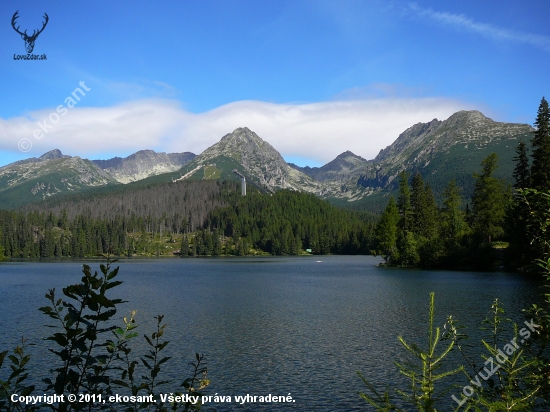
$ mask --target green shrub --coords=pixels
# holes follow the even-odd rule
[[[163,338],[166,326],[161,315],[156,316],[156,329],[151,335],[143,335],[149,348],[148,352],[138,360],[133,358],[130,344],[138,335],[134,310],[131,316],[123,319],[123,326],[117,326],[114,321],[118,306],[125,302],[110,296],[112,290],[121,284],[116,278],[119,268],[111,269],[112,262],[107,256],[107,263],[100,265],[100,274],[92,272],[88,265],[84,265],[81,282],[63,288],[63,298],[57,298],[55,289],[49,290],[46,296],[50,304],[39,309],[54,322],[50,326],[55,331],[45,339],[51,341],[52,345],[49,349],[57,358],[57,363],[50,371],[53,377],[44,379],[46,386],[40,393],[63,395],[62,402],[51,404],[42,403],[34,406],[11,402],[12,393],[22,396],[32,395],[36,386],[24,384],[29,380],[28,362],[31,356],[25,353],[26,344],[25,339],[9,356],[7,351],[0,353],[0,373],[5,360],[9,358],[11,371],[7,378],[0,379],[0,411],[27,411],[48,408],[55,411],[76,411],[117,410],[117,406],[101,402],[68,402],[68,394],[89,394],[106,401],[109,396],[122,393],[134,397],[131,403],[118,406],[129,412],[141,410],[154,411],[197,411],[201,409],[201,391],[209,384],[204,356],[196,354],[196,361],[191,363],[192,375],[181,383],[181,391],[173,395],[194,395],[197,402],[164,403],[158,399],[152,400],[157,393],[159,386],[170,382],[160,378],[162,366],[171,359],[162,354],[169,342]],[[139,379],[138,372],[143,372]]]

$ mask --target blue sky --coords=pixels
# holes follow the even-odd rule
[[[279,150],[286,159],[304,165],[321,165],[347,150],[371,159],[409,126],[435,118],[444,119],[459,110],[477,109],[497,121],[533,123],[541,96],[550,97],[550,37],[548,21],[550,2],[546,1],[346,1],[259,0],[235,1],[110,1],[78,2],[61,0],[27,1],[3,0],[0,4],[0,82],[3,98],[0,102],[0,165],[58,148],[67,154],[90,158],[125,156],[143,148],[169,152],[191,151],[197,154],[239,126],[247,126]],[[12,15],[19,10],[18,26],[29,33],[41,27],[44,11],[49,17],[48,25],[36,40],[34,54],[47,54],[47,61],[14,61],[14,55],[26,54],[23,41],[11,26]],[[81,82],[89,89],[72,108],[67,108],[66,100]],[[37,123],[46,121],[50,127],[36,137]],[[49,119],[60,105],[67,109],[64,114]]]

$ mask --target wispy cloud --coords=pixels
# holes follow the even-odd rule
[[[133,82],[106,82],[100,81],[100,86],[103,90],[101,91],[117,96],[124,96],[128,99],[151,98],[175,98],[179,93],[174,87],[164,82],[155,80],[151,81],[146,79],[138,79]]]
[[[344,100],[306,104],[279,104],[256,101],[237,101],[200,114],[187,112],[178,101],[164,99],[135,101],[104,108],[75,107],[38,140],[32,136],[38,122],[50,114],[53,107],[15,118],[5,119],[0,118],[0,151],[17,152],[17,142],[24,138],[30,139],[33,147],[24,157],[38,156],[57,147],[66,154],[90,158],[100,158],[106,154],[127,155],[140,149],[151,149],[168,152],[190,151],[198,154],[238,127],[248,127],[273,146],[285,156],[309,159],[316,163],[325,163],[344,151],[349,150],[368,159],[375,157],[380,150],[393,142],[401,132],[416,123],[429,121],[434,118],[445,119],[458,110],[473,108],[462,102],[450,99],[425,97],[421,98],[375,98],[360,100]]]
[[[470,31],[470,32],[479,34],[490,39],[502,41],[511,41],[528,44],[542,49],[547,52],[550,52],[550,37],[541,35],[512,30],[495,26],[490,24],[477,22],[470,18],[462,14],[456,14],[445,12],[434,11],[430,8],[426,9],[419,6],[415,3],[408,4],[408,10],[420,17],[432,20],[444,25],[452,26]]]

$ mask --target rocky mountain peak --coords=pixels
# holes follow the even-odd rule
[[[61,151],[58,149],[54,149],[44,154],[37,159],[41,161],[54,159],[67,158],[71,156],[69,156],[63,155]]]
[[[400,136],[408,136],[414,138],[422,135],[428,133],[432,132],[439,128],[443,122],[435,118],[433,120],[427,123],[418,123],[405,130]]]
[[[443,150],[448,150],[448,148],[460,142],[472,140],[475,136],[481,136],[479,132],[491,130],[489,134],[491,138],[502,134],[499,129],[499,124],[476,110],[463,110],[453,114],[447,119],[443,121],[435,119],[427,123],[418,123],[412,126],[399,135],[395,142],[381,151],[376,157],[374,162],[379,163],[392,160],[391,159],[397,160],[401,156],[407,156],[415,150],[420,150],[425,154],[429,152],[437,152]]]
[[[451,115],[448,119],[444,121],[444,125],[448,127],[454,127],[458,126],[463,127],[468,127],[481,125],[484,123],[494,123],[494,121],[486,116],[482,113],[476,110],[466,111],[462,110]]]
[[[361,157],[356,155],[352,152],[348,150],[348,151],[342,153],[330,162],[318,169],[321,171],[341,171],[345,169],[353,169],[359,165],[367,164],[367,160]]]
[[[351,158],[365,161],[367,160],[360,156],[359,156],[348,150],[347,150],[336,157],[333,161],[339,159],[343,160],[346,159]]]
[[[290,164],[291,167],[303,173],[317,181],[322,182],[330,180],[338,181],[339,182],[347,179],[353,172],[369,163],[366,159],[356,155],[349,150],[342,153],[328,163],[321,167],[299,167],[293,164]]]
[[[269,143],[261,139],[257,134],[246,127],[241,127],[222,137],[220,141],[206,149],[203,153],[196,157],[188,167],[198,170],[209,165],[218,165],[222,163],[224,158],[229,158],[242,166],[248,178],[255,177],[259,184],[270,189],[281,188],[292,188],[291,170],[278,151],[273,148]]]
[[[149,149],[144,149],[146,150],[141,150],[127,157],[129,158],[145,156],[149,157],[157,155],[158,154],[154,151]]]
[[[146,150],[141,150],[134,153],[121,160],[128,162],[128,161],[139,162],[147,162],[154,161],[159,158],[165,156],[166,154],[162,152],[158,153],[154,151],[149,149],[144,149]]]
[[[262,157],[266,156],[275,158],[279,161],[285,162],[280,154],[268,143],[260,138],[257,134],[246,127],[236,128],[232,133],[224,135],[219,142],[207,149],[201,154],[201,158],[208,158],[217,156],[221,154],[233,158],[238,161],[249,159],[252,156],[258,155]]]
[[[407,129],[402,133],[398,137],[391,145],[380,151],[374,160],[375,163],[379,163],[395,156],[407,148],[412,146],[421,144],[427,136],[431,136],[439,130],[444,122],[437,119],[434,119],[427,123],[417,123]]]
[[[236,129],[231,133],[224,135],[220,141],[220,143],[230,144],[232,142],[239,144],[247,143],[250,144],[262,144],[266,142],[260,138],[257,134],[246,127],[241,127]]]

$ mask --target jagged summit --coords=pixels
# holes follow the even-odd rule
[[[363,165],[367,163],[368,161],[362,157],[354,154],[354,153],[348,150],[349,151],[344,152],[339,155],[333,160],[320,168],[321,171],[334,171],[341,172],[345,170],[350,170]]]
[[[152,150],[147,149],[136,152],[130,155],[125,158],[117,157],[106,160],[93,160],[92,162],[108,173],[120,183],[127,183],[140,180],[152,176],[177,171],[196,156],[192,153],[188,152],[180,153],[171,153],[167,154],[163,152],[158,153]]]
[[[150,149],[146,149],[144,150],[140,150],[128,156],[127,159],[142,157],[148,157],[155,156],[157,153],[154,151]]]
[[[324,182],[329,180],[340,181],[346,180],[351,176],[353,172],[369,163],[367,160],[359,156],[348,150],[342,153],[328,163],[321,167],[299,167],[293,164],[290,166],[304,173],[319,182]]]
[[[464,196],[470,196],[473,185],[472,174],[487,155],[493,152],[498,152],[500,165],[499,171],[505,179],[513,167],[513,158],[518,139],[529,137],[532,129],[530,125],[498,122],[492,120],[478,111],[459,111],[443,121],[435,119],[428,123],[417,123],[400,134],[394,143],[381,151],[374,160],[373,165],[364,169],[357,183],[367,189],[392,187],[394,180],[402,170],[407,170],[413,172],[418,171],[434,186],[444,187],[452,177],[464,188]]]
[[[400,134],[396,140],[389,146],[381,150],[374,160],[375,163],[379,163],[397,155],[407,148],[412,144],[420,144],[426,136],[431,134],[440,128],[443,122],[437,119],[434,119],[427,123],[418,123],[410,127]]]
[[[273,148],[269,143],[261,139],[257,134],[246,127],[241,127],[222,137],[220,141],[207,149],[186,166],[189,176],[203,173],[206,179],[210,175],[202,170],[206,167],[216,168],[219,172],[213,172],[215,176],[221,173],[230,174],[235,165],[240,165],[247,178],[254,178],[258,184],[270,189],[287,188],[293,188],[290,169],[278,151]],[[227,161],[232,162],[230,166]]]
[[[367,160],[360,156],[359,156],[348,150],[338,155],[333,161],[338,159],[342,159],[353,158],[364,161],[368,161]]]
[[[457,144],[472,142],[479,144],[486,144],[495,139],[505,139],[515,135],[525,133],[527,125],[497,122],[487,117],[477,110],[465,111],[464,110],[455,113],[443,121],[435,119],[427,123],[417,123],[401,133],[394,143],[382,150],[374,159],[374,163],[381,163],[405,155],[407,156],[415,150],[420,150],[425,154],[427,149],[433,152],[442,152]]]
[[[256,140],[263,141],[257,134],[246,127],[239,127],[232,132],[227,134],[222,137],[220,141],[228,140],[232,140],[251,141]]]
[[[72,156],[63,155],[61,151],[59,149],[56,149],[49,151],[38,158],[38,160],[48,160],[53,159],[68,158]]]
[[[260,138],[256,133],[245,127],[235,129],[232,133],[224,135],[219,142],[206,149],[202,154],[198,156],[197,161],[203,162],[218,156],[223,155],[238,161],[242,161],[245,167],[250,166],[250,162],[257,156],[279,163],[284,161],[281,155],[268,143]]]
[[[487,117],[482,113],[476,110],[466,111],[462,110],[453,114],[446,120],[444,122],[447,127],[454,127],[458,125],[462,127],[485,124],[496,123],[495,121]]]

